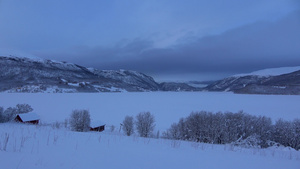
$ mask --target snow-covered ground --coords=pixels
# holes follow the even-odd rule
[[[300,96],[282,95],[245,95],[235,94],[228,92],[146,92],[132,93],[72,93],[58,94],[36,93],[0,93],[0,106],[6,108],[15,106],[19,103],[26,103],[32,106],[35,112],[40,116],[43,123],[51,123],[57,121],[61,122],[70,116],[72,110],[79,109],[89,109],[92,120],[101,121],[109,125],[115,125],[117,128],[126,115],[136,116],[140,112],[149,111],[155,116],[156,122],[156,130],[165,131],[172,123],[177,122],[180,118],[188,116],[191,112],[202,110],[216,112],[220,111],[224,112],[228,111],[235,112],[242,110],[247,113],[254,115],[264,115],[272,118],[273,122],[281,118],[288,120],[292,120],[300,117]]]
[[[102,133],[92,132],[82,133],[69,131],[66,129],[57,129],[50,126],[39,126],[20,124],[0,124],[0,150],[1,168],[6,169],[10,169],[14,168],[21,169],[80,169],[84,168],[93,169],[99,168],[112,169],[164,169],[168,168],[177,169],[236,169],[300,169],[300,152],[286,148],[280,147],[271,147],[267,149],[248,149],[226,145],[215,145],[171,140],[142,138],[134,136],[128,137],[118,133],[112,133],[108,131]]]
[[[10,123],[0,125],[0,155],[1,163],[0,168],[36,169],[69,168],[79,169],[84,168],[131,169],[135,168],[150,169],[168,168],[177,169],[187,168],[192,169],[206,168],[211,169],[230,169],[234,168],[253,169],[300,169],[300,152],[292,149],[281,147],[271,147],[267,149],[248,149],[226,145],[215,145],[171,140],[142,138],[134,136],[128,137],[119,132],[119,125],[126,115],[135,115],[143,111],[150,111],[156,117],[156,130],[160,130],[160,134],[174,122],[178,122],[179,118],[188,116],[193,111],[229,111],[236,112],[241,110],[254,115],[265,115],[270,117],[274,120],[281,118],[288,120],[299,118],[300,112],[300,96],[262,95],[240,95],[224,92],[143,92],[141,93],[72,93],[66,94],[26,93],[0,93],[0,106],[6,108],[21,103],[30,104],[41,118],[42,123],[62,122],[71,115],[73,109],[88,109],[93,120],[116,126],[115,132],[106,131],[101,133],[93,132],[82,133],[70,131],[64,128],[57,129],[53,126],[41,125],[36,126]]]

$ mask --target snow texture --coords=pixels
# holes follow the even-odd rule
[[[194,92],[149,92],[145,93],[111,93],[51,94],[39,93],[35,94],[25,93],[0,93],[1,106],[5,108],[14,106],[19,103],[26,103],[30,105],[38,112],[43,122],[41,126],[11,123],[5,124],[0,124],[0,150],[1,168],[36,169],[59,169],[72,168],[76,169],[85,168],[93,169],[100,168],[113,169],[117,168],[128,169],[136,168],[149,169],[163,169],[167,168],[178,169],[186,168],[191,169],[207,168],[212,169],[230,169],[234,168],[253,169],[300,169],[300,152],[288,147],[273,146],[266,149],[237,147],[232,145],[218,145],[172,140],[145,138],[140,138],[135,135],[128,137],[122,133],[106,131],[102,132],[72,132],[64,128],[59,129],[44,124],[54,122],[62,122],[69,117],[73,109],[89,109],[93,121],[100,120],[117,127],[126,115],[135,116],[140,112],[149,111],[156,117],[156,129],[161,133],[173,123],[195,111],[205,110],[210,111],[229,111],[236,112],[241,110],[254,115],[265,115],[270,117],[274,120],[281,118],[289,120],[299,117],[299,104],[300,96],[264,95],[237,95],[232,93]]]
[[[271,147],[267,149],[257,149],[253,148],[249,149],[227,145],[216,145],[200,143],[158,139],[142,138],[134,136],[127,137],[119,133],[114,133],[106,131],[102,132],[89,132],[85,133],[79,132],[72,132],[65,129],[54,129],[49,126],[38,126],[19,124],[0,124],[0,149],[1,168],[6,169],[14,168],[23,169],[80,169],[84,168],[93,169],[103,168],[108,169],[189,169],[300,169],[300,156],[299,152],[292,149],[280,147]]]

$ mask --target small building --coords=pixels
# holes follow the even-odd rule
[[[100,121],[92,121],[90,125],[90,131],[96,131],[101,132],[105,130],[105,126],[106,124]]]
[[[17,114],[14,120],[17,122],[24,123],[38,124],[40,119],[38,115],[35,113],[31,113],[33,112],[29,113]]]

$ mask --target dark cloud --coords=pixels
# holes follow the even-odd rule
[[[127,69],[136,70],[150,74],[179,74],[186,73],[201,74],[205,73],[226,74],[243,73],[265,68],[287,66],[296,66],[300,65],[300,12],[298,11],[290,15],[275,22],[258,22],[227,31],[221,34],[199,38],[193,36],[187,37],[181,42],[174,46],[163,48],[154,48],[154,42],[147,39],[124,40],[114,46],[109,48],[99,47],[92,48],[82,47],[77,47],[73,49],[73,53],[68,53],[60,54],[67,58],[73,62],[100,69]],[[54,54],[59,58],[61,55]]]

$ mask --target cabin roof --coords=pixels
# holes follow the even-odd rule
[[[23,120],[21,121],[25,122],[31,121],[38,120],[40,119],[38,115],[35,113],[31,113],[33,112],[29,113],[17,114],[17,116],[18,116]]]
[[[91,121],[90,127],[93,128],[100,127],[98,126],[103,126],[106,124],[104,122],[100,121]]]

